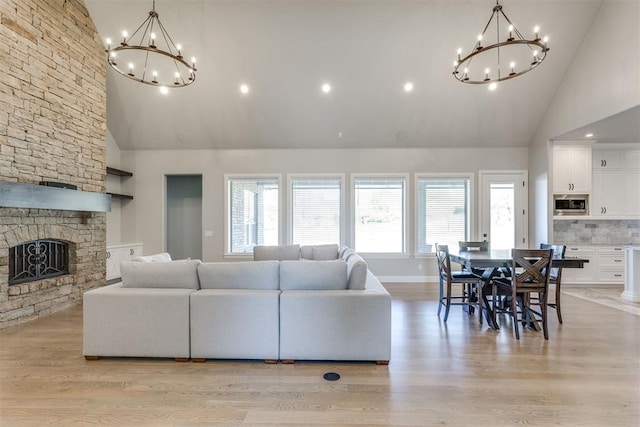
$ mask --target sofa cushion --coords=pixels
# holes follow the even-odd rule
[[[143,256],[134,257],[129,261],[136,262],[165,262],[172,261],[172,259],[169,253],[160,253],[158,254]]]
[[[203,263],[198,266],[197,270],[200,282],[200,289],[245,289],[268,290],[275,290],[279,289],[279,261],[250,261],[248,262],[223,262]]]
[[[326,244],[322,245],[307,245],[301,246],[300,251],[300,258],[310,260],[334,260],[338,259],[339,246],[336,244]]]
[[[348,289],[360,290],[364,290],[367,276],[368,267],[366,263],[362,257],[356,253],[351,255],[346,262],[347,263],[348,285]]]
[[[355,254],[356,254],[355,250],[351,248],[346,248],[343,252],[341,257],[344,261],[348,261],[349,257]]]
[[[282,261],[280,264],[280,290],[340,290],[347,289],[347,263],[341,260],[322,261],[310,260],[302,260],[298,261]]]
[[[182,261],[159,262],[125,262],[121,264],[121,274],[123,287],[128,288],[175,288],[198,289],[199,283],[197,271],[197,267],[201,262],[197,260],[180,260]]]
[[[254,257],[254,261],[279,260],[298,260],[300,257],[300,245],[287,245],[265,246],[263,245],[255,246],[253,250]]]
[[[347,246],[341,246],[339,249],[338,255],[338,259],[344,259],[343,254],[344,256],[345,251],[349,250],[350,248]]]
[[[317,245],[312,247],[313,260],[334,260],[338,259],[339,246],[336,244],[329,244],[327,245]]]
[[[300,259],[312,260],[313,258],[313,246],[309,245],[304,245],[300,247]]]

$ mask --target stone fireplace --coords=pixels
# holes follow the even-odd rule
[[[0,316],[1,324],[0,329],[34,319],[72,306],[80,302],[84,291],[104,284],[105,272],[105,221],[105,214],[80,212],[31,209],[0,208],[0,218],[3,223],[12,222],[13,224],[0,234]],[[45,239],[54,239],[68,242],[69,258],[68,273],[53,277],[9,285],[9,249],[24,242]]]
[[[103,45],[82,0],[4,0],[0,5],[0,72],[3,76],[0,88],[0,330],[59,311],[81,302],[84,291],[105,284],[106,224],[106,209],[67,208],[67,196],[72,199],[80,196],[104,198],[106,182],[106,76]],[[65,243],[69,262],[66,270],[54,277],[41,276],[32,281],[14,280],[9,284],[10,273],[15,277],[15,265],[10,267],[11,249],[24,243],[42,240],[54,240]],[[12,188],[32,187],[36,191],[24,197],[34,203],[16,203]],[[63,189],[42,189],[37,184],[42,181],[74,184],[79,191]],[[33,261],[42,264],[44,260],[38,251]],[[41,205],[50,196],[50,205]]]

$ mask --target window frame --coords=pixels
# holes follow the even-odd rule
[[[420,205],[419,185],[419,181],[425,179],[469,179],[469,207],[468,212],[469,234],[468,239],[472,239],[475,234],[476,224],[475,173],[463,172],[461,173],[416,173],[414,176],[414,190],[413,194],[414,200],[414,231],[413,233],[415,238],[414,243],[414,258],[430,258],[435,257],[434,247],[431,252],[421,252],[419,249],[419,242],[418,233],[420,229],[420,222],[419,209]]]
[[[297,173],[293,174],[287,174],[287,193],[285,211],[286,209],[286,240],[287,244],[295,244],[293,241],[293,205],[292,201],[293,181],[298,180],[321,180],[336,179],[340,181],[340,205],[339,240],[338,245],[343,247],[345,238],[345,202],[346,198],[345,193],[346,192],[345,181],[346,175],[338,173],[306,173],[300,174]]]
[[[403,179],[402,222],[402,250],[399,252],[367,252],[359,251],[359,253],[367,256],[367,258],[391,258],[398,257],[405,258],[409,256],[408,228],[409,214],[409,201],[411,193],[410,184],[410,173],[351,173],[350,178],[350,239],[351,247],[356,248],[356,181],[360,179]]]
[[[278,240],[277,244],[281,244],[282,240],[282,229],[283,225],[282,216],[282,174],[224,174],[224,209],[223,217],[224,225],[224,248],[223,257],[228,258],[234,257],[243,258],[253,258],[253,253],[235,252],[231,252],[231,207],[230,200],[231,182],[235,180],[277,180],[278,186]]]

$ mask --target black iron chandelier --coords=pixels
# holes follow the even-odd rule
[[[543,62],[549,50],[548,43],[548,37],[540,38],[538,26],[533,29],[534,37],[530,39],[526,39],[504,12],[502,6],[496,1],[492,14],[474,46],[469,53],[463,56],[462,49],[458,48],[453,74],[459,82],[471,84],[489,84],[489,89],[495,89],[498,82],[514,78],[534,69]],[[494,24],[495,33],[490,27]],[[502,64],[508,64],[507,68]]]
[[[159,87],[164,92],[173,87],[183,87],[189,85],[195,81],[196,73],[195,58],[191,58],[191,62],[186,61],[181,53],[182,48],[180,44],[175,44],[165,28],[160,21],[159,16],[155,9],[155,0],[152,9],[144,22],[129,36],[125,30],[122,34],[122,42],[113,47],[111,39],[106,38],[106,48],[108,64],[121,75],[142,83]]]

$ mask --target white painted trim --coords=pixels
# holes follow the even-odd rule
[[[292,184],[292,180],[299,179],[339,179],[341,183],[340,205],[340,235],[338,244],[342,246],[346,245],[346,212],[347,208],[346,203],[346,194],[347,189],[345,173],[293,173],[291,174],[286,174],[287,185],[286,189],[287,193],[286,204],[286,215],[283,216],[286,218],[285,228],[286,226],[286,239],[284,244],[293,244],[292,239],[292,217],[291,213],[292,203],[291,198]]]
[[[368,254],[369,257],[389,258],[406,257],[410,256],[408,236],[409,214],[409,203],[411,192],[410,173],[351,173],[349,186],[350,192],[349,223],[349,242],[355,250],[356,245],[355,232],[355,183],[357,179],[400,179],[404,180],[403,209],[402,252],[393,252],[375,253],[359,252],[364,258],[364,254]]]
[[[224,234],[223,238],[224,250],[223,255],[225,258],[230,255],[243,257],[243,254],[230,252],[230,214],[229,196],[230,194],[230,181],[236,179],[277,179],[278,183],[278,207],[279,211],[278,217],[278,225],[279,229],[278,234],[279,241],[278,244],[282,244],[281,239],[281,232],[283,224],[283,216],[280,212],[282,208],[282,174],[271,173],[273,174],[224,174],[223,203],[223,226]]]
[[[469,179],[469,237],[472,241],[477,229],[476,216],[476,211],[477,197],[475,187],[475,174],[472,172],[461,172],[459,173],[415,173],[413,185],[414,187],[414,193],[412,194],[414,219],[412,223],[414,240],[413,243],[413,253],[415,258],[427,256],[436,252],[426,253],[419,252],[417,235],[419,227],[418,222],[419,215],[418,210],[419,205],[418,200],[418,182],[420,179],[445,178]]]

